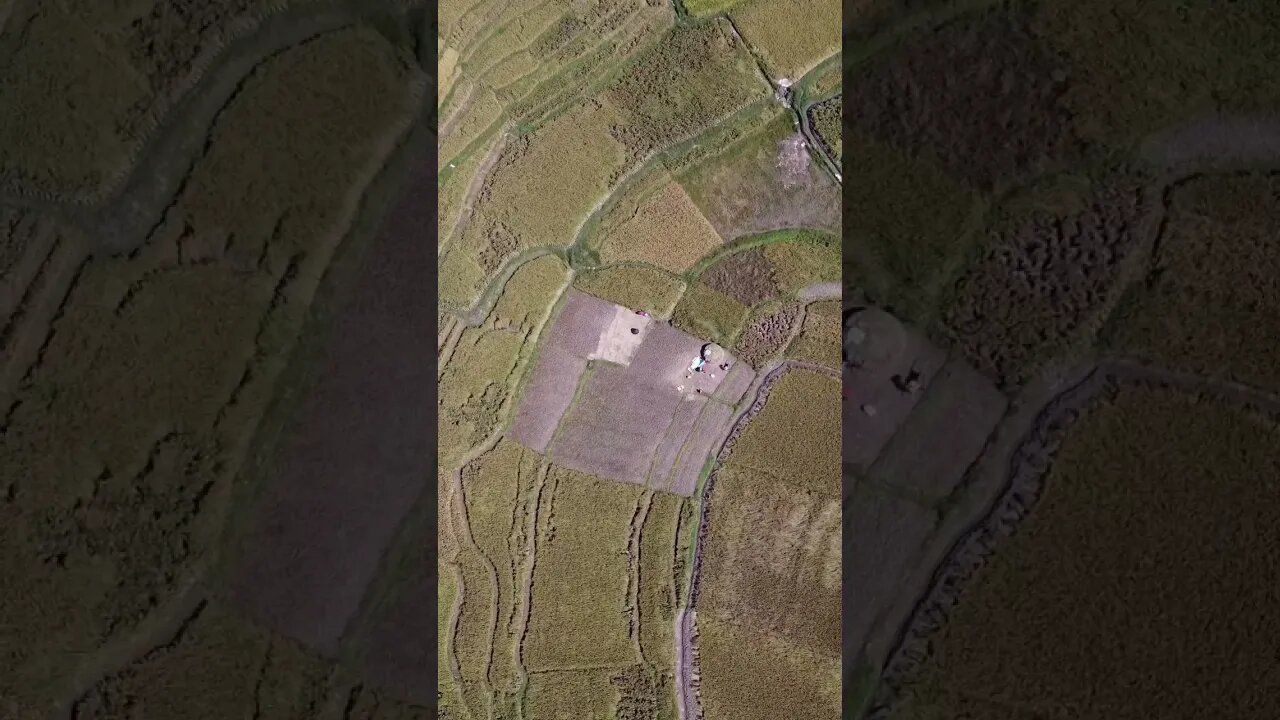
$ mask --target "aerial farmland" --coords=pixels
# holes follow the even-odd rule
[[[1275,516],[1280,469],[1280,383],[1277,327],[1280,209],[1280,84],[1273,70],[1280,47],[1280,17],[1273,3],[1009,2],[866,2],[846,17],[844,97],[811,106],[807,121],[822,136],[834,106],[845,113],[846,134],[823,147],[858,161],[845,179],[844,456],[844,716],[862,720],[1256,718],[1280,715],[1280,670],[1275,649],[1279,568]]]
[[[839,3],[757,0],[714,7],[678,2],[595,0],[570,2],[445,3],[439,31],[439,378],[439,717],[493,720],[721,720],[780,717],[757,697],[766,682],[793,688],[796,717],[831,718],[839,714],[840,220],[839,131],[819,109],[838,102]],[[812,589],[814,600],[804,609],[776,605],[768,582],[747,581],[756,568],[745,562],[779,532],[796,548],[764,561],[777,578]],[[780,452],[769,441],[780,433],[804,437],[805,445]],[[748,645],[756,660],[742,665],[739,657]]]

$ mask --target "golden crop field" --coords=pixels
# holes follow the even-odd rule
[[[739,301],[700,282],[691,285],[676,307],[672,320],[674,326],[696,336],[729,348],[743,327],[750,309]]]
[[[640,547],[641,563],[638,588],[640,631],[640,641],[645,661],[658,668],[669,668],[675,663],[671,652],[673,636],[672,624],[677,600],[675,593],[674,566],[677,527],[682,501],[677,495],[655,492],[643,526]]]
[[[841,44],[841,3],[837,0],[750,0],[730,11],[746,41],[760,52],[774,78],[785,77],[795,80],[827,58],[839,52]]]
[[[818,656],[767,636],[743,630],[730,623],[700,616],[698,620],[702,677],[701,691],[704,716],[708,720],[775,720],[778,708],[787,708],[787,718],[797,720],[827,720],[839,716],[841,691],[839,660]]]
[[[786,372],[776,381],[759,415],[747,425],[737,440],[728,461],[741,467],[764,472],[779,481],[809,492],[834,496],[840,492],[841,438],[840,433],[842,405],[839,379],[823,373],[799,369]],[[799,427],[814,428],[812,432],[797,434],[788,430]],[[775,439],[784,435],[791,439],[780,445]]]
[[[497,427],[499,411],[510,393],[511,372],[515,369],[525,336],[504,330],[468,328],[463,333],[440,377],[438,427],[441,464],[448,468],[469,448],[479,443]]]
[[[574,287],[582,291],[617,304],[636,309],[642,309],[658,317],[669,318],[685,289],[685,282],[679,277],[652,267],[633,265],[617,265],[611,267],[578,274],[574,280]]]
[[[1011,705],[1042,713],[1085,707],[1115,717],[1269,717],[1277,711],[1276,677],[1262,659],[1274,652],[1273,588],[1280,579],[1280,534],[1273,519],[1280,508],[1274,482],[1279,470],[1280,444],[1274,420],[1214,399],[1166,389],[1121,386],[1118,396],[1087,412],[1067,433],[1048,471],[1040,498],[964,589],[942,628],[931,640],[932,651],[892,717],[915,718],[962,705],[980,718]],[[1229,673],[1206,667],[1196,658],[1238,658]]]
[[[662,188],[641,202],[627,220],[608,232],[601,241],[600,256],[606,264],[629,261],[644,262],[678,274],[685,272],[704,256],[721,245],[721,239],[681,186],[673,181],[668,181]]]
[[[472,93],[470,103],[462,118],[448,133],[440,138],[438,154],[438,161],[441,167],[453,162],[457,162],[459,156],[474,142],[482,137],[503,119],[503,108],[496,98],[493,91],[485,84],[479,84]]]
[[[530,671],[569,669],[581,666],[625,667],[639,661],[628,631],[628,557],[629,527],[644,488],[601,479],[561,468],[553,468],[540,512],[539,537],[533,580],[533,591],[528,630],[524,648],[525,664]]]
[[[783,231],[782,239],[764,246],[764,252],[773,267],[780,294],[788,295],[820,282],[833,282],[841,280],[841,247],[839,238],[831,234],[807,231]]]
[[[541,720],[597,720],[611,717],[617,692],[612,682],[615,671],[594,669],[538,672],[530,674],[528,693],[525,705],[526,717]]]
[[[840,301],[821,301],[807,306],[800,334],[792,341],[786,351],[788,357],[809,361],[837,370],[841,368],[842,352],[842,322]]]
[[[569,269],[557,255],[545,255],[532,260],[519,267],[507,282],[492,312],[492,316],[497,322],[522,331],[533,331],[539,328],[546,319],[562,290],[568,286],[570,278]]]

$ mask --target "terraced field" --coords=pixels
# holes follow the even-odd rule
[[[825,24],[819,34],[740,33],[736,17],[715,9],[693,18],[678,4],[647,2],[524,3],[442,6],[437,65],[449,88],[439,93],[441,194],[439,380],[441,523],[441,706],[447,718],[693,720],[698,712],[682,700],[691,692],[689,614],[703,487],[737,414],[756,402],[757,368],[783,360],[791,329],[743,364],[731,350],[766,309],[830,299],[840,271],[838,177],[765,67],[802,75],[811,67],[830,70],[839,36]],[[796,354],[825,360],[818,336],[836,333],[816,312]],[[749,11],[755,29],[796,9],[770,0]],[[705,353],[714,358],[698,373],[691,362]],[[728,708],[750,700],[726,690]],[[834,701],[836,690],[824,680],[819,686]]]

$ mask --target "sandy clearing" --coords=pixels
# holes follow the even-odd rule
[[[510,436],[518,443],[544,455],[560,422],[571,404],[580,378],[588,365],[586,360],[572,355],[560,347],[542,347],[528,384],[524,388],[516,415],[510,429]]]
[[[613,317],[601,333],[595,350],[588,355],[588,359],[599,359],[622,365],[629,365],[637,350],[648,333],[652,320],[649,315],[642,315],[621,306],[615,306]]]
[[[565,298],[560,313],[548,332],[542,347],[557,347],[574,356],[586,359],[597,349],[601,336],[613,321],[618,306],[569,287],[565,292]]]

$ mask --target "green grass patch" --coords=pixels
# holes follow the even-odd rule
[[[699,282],[691,285],[676,307],[671,321],[674,326],[696,337],[728,347],[732,346],[749,313],[749,307],[721,292]]]

